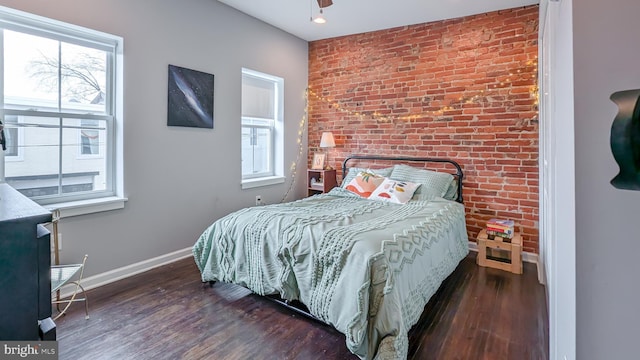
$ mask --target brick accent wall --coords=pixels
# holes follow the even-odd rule
[[[465,173],[464,191],[469,237],[473,241],[490,217],[513,218],[523,235],[523,250],[538,253],[538,108],[537,93],[538,5],[449,20],[403,27],[311,42],[309,46],[309,69],[308,120],[309,162],[314,151],[325,151],[318,148],[322,131],[333,131],[338,145],[329,152],[329,160],[337,169],[348,154],[369,154],[444,157],[459,161]]]

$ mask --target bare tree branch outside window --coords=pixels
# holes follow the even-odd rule
[[[62,96],[65,101],[95,104],[100,104],[104,103],[105,97],[104,85],[98,79],[105,79],[105,58],[86,52],[79,52],[65,61],[63,53],[63,61],[60,65],[60,71],[62,84]],[[59,59],[50,57],[40,52],[41,58],[37,59],[31,60],[27,71],[30,77],[37,80],[40,86],[49,91],[57,91],[58,81],[58,75]]]

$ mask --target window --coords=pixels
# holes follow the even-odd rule
[[[6,122],[8,145],[3,165],[6,182],[27,196],[42,204],[49,204],[110,197],[118,194],[118,187],[122,174],[116,174],[119,144],[116,138],[117,114],[121,114],[121,94],[116,92],[121,59],[122,38],[6,8],[0,7],[0,52],[3,68],[0,77],[0,118]]]
[[[242,170],[243,188],[265,185],[284,181],[282,156],[283,148],[283,89],[284,81],[280,78],[246,69],[242,69],[242,130],[241,134],[242,154]]]

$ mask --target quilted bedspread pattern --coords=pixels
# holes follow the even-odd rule
[[[469,252],[463,205],[440,198],[411,202],[401,205],[364,199],[340,188],[334,188],[332,192],[289,203],[247,208],[221,218],[205,230],[193,247],[193,254],[204,281],[223,281],[241,285],[260,295],[278,294],[284,299],[299,300],[307,306],[313,315],[345,334],[348,349],[363,359],[406,359],[408,347],[408,331],[418,320],[426,304],[442,282]]]

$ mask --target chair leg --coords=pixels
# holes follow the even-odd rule
[[[85,319],[87,319],[87,321],[90,317],[89,314],[88,297],[83,286],[79,283],[78,284],[82,291],[83,297],[85,304]]]
[[[60,307],[61,300],[60,295],[60,290],[57,290],[56,293],[56,302],[55,300],[57,310],[59,313],[61,312]]]
[[[67,282],[67,284],[74,284],[76,287],[73,293],[69,299],[65,300],[60,300],[60,290],[56,291],[56,300],[52,302],[55,303],[57,309],[59,313],[53,320],[55,321],[60,317],[64,315],[73,302],[78,301],[85,301],[85,319],[89,319],[88,297],[84,288],[80,282],[82,281],[84,269],[88,255],[85,255],[83,259],[78,280],[72,281]],[[77,296],[80,290],[82,292],[83,298],[76,299],[76,295]],[[66,304],[62,310],[60,308],[62,303]]]
[[[53,319],[54,321],[64,315],[73,302],[80,301],[85,301],[85,319],[89,319],[88,302],[88,298],[85,291],[84,287],[77,281],[70,282],[70,284],[76,285],[76,289],[70,298],[65,300],[58,300],[54,301],[58,308],[60,307],[60,304],[66,304],[62,310],[59,310],[59,314]],[[82,292],[83,298],[76,298],[79,292]]]
[[[70,284],[75,284],[76,288],[69,300],[61,300],[55,301],[59,309],[59,304],[64,303],[66,304],[62,310],[59,310],[59,313],[53,320],[57,320],[59,317],[63,316],[74,301],[78,293],[79,283],[75,281],[71,281]]]

